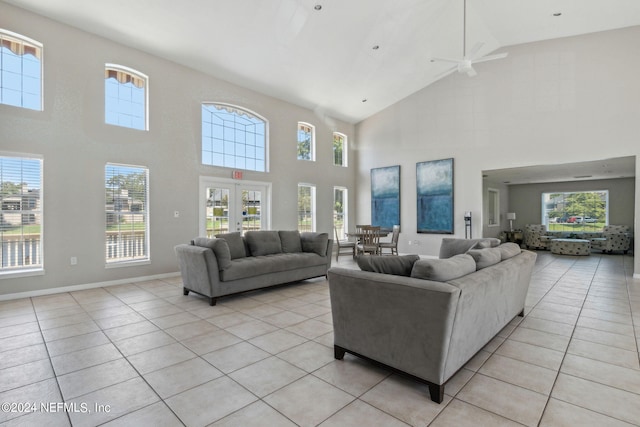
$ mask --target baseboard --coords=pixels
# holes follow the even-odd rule
[[[126,284],[134,282],[138,282],[161,279],[179,276],[180,272],[174,272],[155,275],[121,279],[112,281],[100,282],[76,285],[52,288],[8,294],[0,295],[0,301],[10,300],[48,295],[66,292],[78,291],[82,290]]]

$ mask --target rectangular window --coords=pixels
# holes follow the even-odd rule
[[[0,199],[1,203],[0,218],[0,274],[33,270],[42,270],[43,265],[42,256],[42,219],[43,215],[42,198],[42,160],[33,158],[0,156]]]
[[[315,130],[313,126],[307,123],[298,122],[297,141],[297,158],[300,160],[306,160],[315,161]]]
[[[105,123],[140,130],[148,130],[147,108],[148,94],[148,77],[145,75],[129,68],[112,64],[106,64],[105,69]]]
[[[334,217],[333,222],[338,234],[338,239],[342,240],[346,240],[347,238],[346,234],[348,229],[347,218],[347,207],[348,203],[347,196],[347,189],[342,187],[334,187]]]
[[[603,227],[608,224],[608,190],[596,191],[542,193],[542,220],[549,231],[582,232],[598,232],[602,231]]]
[[[148,169],[144,167],[113,164],[107,164],[105,168],[106,258],[107,265],[121,263],[145,261],[149,261],[149,223],[148,200]]]
[[[300,232],[315,231],[315,186],[308,184],[298,184],[298,229]]]
[[[20,107],[42,111],[42,44],[11,32],[0,30],[0,103]]]
[[[334,165],[346,167],[347,165],[347,139],[346,135],[334,131],[333,136],[333,143]]]

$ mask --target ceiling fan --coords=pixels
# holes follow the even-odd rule
[[[475,57],[485,43],[479,42],[473,47],[470,52],[466,53],[466,0],[464,0],[463,11],[463,55],[462,59],[455,59],[439,57],[433,57],[430,62],[435,62],[437,61],[457,64],[453,67],[436,76],[437,79],[444,77],[456,71],[460,73],[466,73],[470,78],[478,74],[473,67],[473,64],[504,58],[509,54],[507,53],[501,53],[477,58]]]

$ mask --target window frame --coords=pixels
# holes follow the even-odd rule
[[[307,122],[298,122],[297,127],[296,137],[297,143],[297,160],[309,161],[316,162],[315,133],[315,126]],[[301,145],[307,141],[305,140],[300,140],[301,132],[308,133],[309,135],[309,158],[301,157],[300,150]],[[302,129],[300,129],[304,127],[308,127],[309,131]]]
[[[105,268],[113,268],[144,264],[150,264],[151,260],[150,247],[150,203],[149,196],[150,192],[149,185],[149,178],[150,174],[148,166],[135,165],[107,162],[105,165],[104,185],[105,197],[105,258]],[[145,200],[143,212],[144,216],[144,250],[145,256],[141,257],[132,256],[126,257],[109,257],[109,247],[110,245],[108,237],[109,229],[109,213],[116,213],[114,201],[114,210],[111,211],[107,209],[107,193],[109,189],[107,185],[109,177],[118,176],[113,174],[108,175],[108,167],[119,169],[129,169],[133,170],[138,169],[145,173]],[[124,234],[117,230],[119,236]],[[135,236],[136,231],[134,227],[133,232]],[[129,213],[135,212],[129,209]]]
[[[149,131],[149,77],[145,74],[139,71],[129,67],[117,64],[109,63],[105,63],[105,83],[104,102],[104,114],[105,124],[130,129],[144,131]],[[115,71],[117,73],[123,73],[132,77],[132,81],[135,79],[141,79],[144,83],[144,119],[143,117],[144,128],[140,128],[107,121],[107,116],[108,112],[107,103],[108,98],[107,93],[107,82],[111,77],[106,76],[109,70]],[[120,109],[116,112],[118,116],[124,114]],[[121,86],[128,82],[123,83],[118,81]],[[118,98],[119,102],[122,98]]]
[[[570,217],[590,217],[584,212],[580,213],[574,212],[571,214],[564,212],[564,214],[569,222],[553,223],[550,221],[549,214],[552,210],[547,205],[551,203],[546,201],[545,198],[554,194],[559,194],[563,196],[563,201],[567,199],[567,195],[571,195],[589,193],[602,193],[604,197],[603,203],[604,203],[603,211],[604,218],[603,227],[609,224],[610,193],[607,188],[602,190],[589,190],[567,191],[545,191],[541,193],[541,222],[546,226],[548,231],[573,232],[593,232],[597,233],[602,231],[602,229],[597,230],[593,229],[587,230],[586,228],[587,224],[592,224],[583,220],[576,223],[581,225],[577,227],[573,226],[568,228],[564,225],[560,231],[557,226],[551,227],[551,224],[573,224],[577,222],[570,222]],[[594,224],[598,223],[597,220]]]
[[[0,105],[4,105],[36,111],[44,111],[44,51],[43,44],[35,40],[20,34],[0,28],[0,39],[13,39],[13,42],[20,43],[24,46],[25,44],[34,49],[38,52],[39,56],[40,69],[39,70],[39,103],[38,108],[32,108],[23,105],[23,101],[21,101],[21,105],[18,105],[2,102],[2,95],[0,94]],[[20,75],[22,87],[23,81],[25,76],[23,70]],[[21,87],[20,93],[22,98],[24,94],[24,88]],[[2,61],[0,59],[0,74],[5,70],[1,67]],[[1,81],[2,83],[2,78],[0,75],[0,91],[2,90]],[[25,55],[24,51],[21,56]],[[0,42],[0,47],[3,45]]]
[[[253,172],[260,172],[265,173],[269,172],[269,123],[267,119],[261,115],[253,111],[246,108],[231,104],[218,102],[203,102],[201,105],[201,132],[200,161],[202,165],[232,169],[245,170]],[[235,138],[236,127],[234,125],[234,140],[227,139],[224,133],[225,127],[223,123],[222,128],[223,136],[220,143],[223,151],[214,151],[215,140],[214,135],[213,121],[209,122],[205,122],[205,113],[206,107],[212,107],[218,110],[222,110],[240,117],[244,116],[261,122],[263,128],[262,155],[263,159],[259,158],[257,149],[259,146],[256,138],[256,144],[253,145],[244,143],[244,149],[246,154],[248,146],[256,149],[254,157],[242,156],[238,156],[234,150],[234,155],[226,154],[226,148],[233,145],[235,150],[235,145],[240,143]],[[251,159],[257,164],[261,159],[264,164],[264,169],[253,168],[243,167],[237,165],[238,158]],[[205,144],[209,144],[211,148],[207,151],[211,157],[211,162],[205,162]],[[234,160],[234,166],[229,166],[225,165],[225,156],[232,156]],[[213,161],[215,153],[222,157],[222,165]],[[205,123],[211,124],[210,136],[205,135]],[[262,135],[258,131],[251,133],[244,130],[244,136],[246,142],[246,136],[252,134],[256,136]],[[255,126],[261,123],[254,123]],[[204,139],[209,138],[210,142]]]
[[[333,162],[334,166],[344,167],[348,167],[348,157],[347,152],[348,142],[348,138],[346,134],[339,132],[333,132]],[[341,138],[342,144],[341,151],[342,149],[341,164],[336,163],[336,137]]]
[[[43,190],[44,186],[44,161],[42,156],[24,153],[0,152],[0,184],[3,183],[3,164],[5,159],[12,161],[37,161],[39,165],[38,190],[39,209],[31,210],[28,215],[37,215],[40,219],[39,245],[37,252],[40,262],[36,264],[31,264],[17,268],[7,267],[2,266],[5,255],[1,253],[0,260],[0,279],[33,276],[44,274],[45,259],[44,254],[44,194]],[[0,212],[4,220],[4,215],[21,215],[20,222],[21,236],[24,236],[24,209],[22,209],[23,199],[20,203],[19,213],[14,213],[6,214],[0,205]],[[5,237],[4,233],[0,233],[0,247],[4,247]],[[25,251],[24,239],[20,239],[20,248],[16,250]],[[20,177],[25,177],[22,173]]]
[[[347,239],[348,225],[348,189],[343,186],[333,186],[333,224],[334,228],[338,228],[336,225],[337,216],[341,214],[342,220],[342,225],[341,229],[338,229],[338,238],[346,240]],[[342,212],[343,213],[339,214],[336,209],[336,192],[341,191],[343,195],[342,198]]]
[[[297,228],[299,232],[316,232],[316,187],[314,184],[306,183],[298,183],[297,208]],[[307,211],[301,211],[300,192],[302,187],[309,188],[309,200],[308,213],[310,217],[310,228],[312,229],[307,229],[308,226],[303,226],[303,221],[301,221],[301,212],[307,213]]]

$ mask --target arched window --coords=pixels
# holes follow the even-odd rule
[[[333,134],[333,147],[334,161],[334,165],[346,167],[347,165],[347,136],[341,133],[335,132]]]
[[[129,68],[113,64],[106,64],[105,69],[105,122],[108,124],[143,130],[148,130],[147,102],[148,98],[148,76]]]
[[[263,172],[268,171],[267,156],[267,122],[255,113],[242,108],[226,104],[204,103],[202,107],[202,164]]]
[[[0,29],[0,103],[20,107],[42,111],[42,44],[17,34]]]
[[[298,122],[297,139],[297,158],[300,160],[306,160],[315,161],[315,129],[313,125],[302,122]]]

